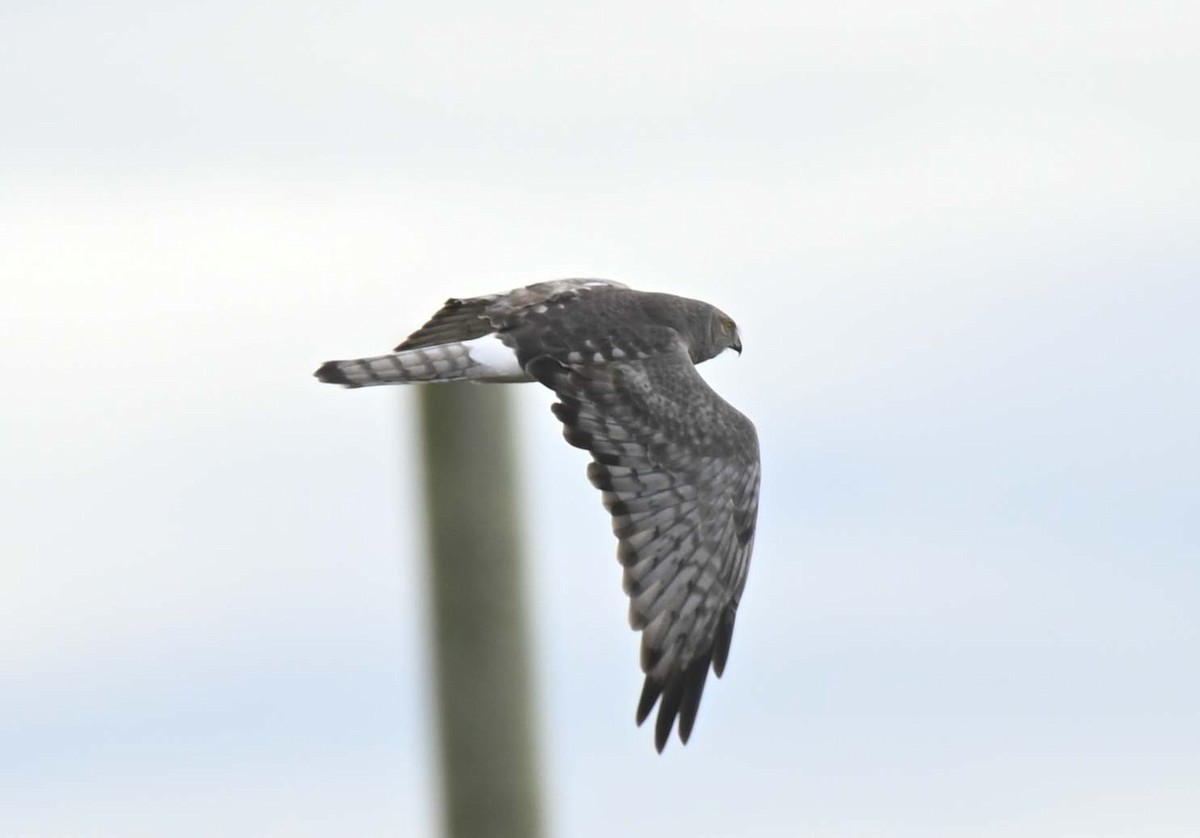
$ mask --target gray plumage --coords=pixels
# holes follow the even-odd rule
[[[753,424],[708,387],[694,366],[729,348],[742,351],[734,321],[708,303],[665,294],[638,292],[612,281],[561,280],[536,284],[504,294],[450,301],[388,356],[325,363],[315,374],[322,381],[352,387],[442,380],[537,381],[554,391],[559,400],[552,407],[568,442],[593,454],[586,473],[612,516],[632,627],[642,632],[641,659],[645,680],[636,718],[640,726],[658,703],[655,742],[661,752],[676,721],[682,742],[690,736],[710,666],[719,677],[724,669],[754,541],[760,470],[757,436]]]

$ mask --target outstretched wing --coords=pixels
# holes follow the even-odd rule
[[[496,327],[486,318],[487,307],[500,298],[499,294],[465,299],[450,298],[433,317],[396,347],[394,351],[400,351],[472,340],[494,332]]]
[[[600,279],[565,279],[538,283],[502,294],[494,294],[462,299],[450,297],[433,317],[396,347],[396,351],[468,341],[500,331],[506,331],[518,325],[529,311],[540,307],[543,311],[552,306],[575,298],[582,292],[597,288],[627,288],[622,283]]]
[[[719,397],[701,378],[678,337],[658,354],[570,366],[549,356],[536,357],[526,366],[528,372],[559,395],[553,412],[563,422],[566,441],[593,454],[587,473],[611,513],[630,606],[630,625],[642,631],[641,664],[646,677],[636,716],[640,725],[659,702],[655,741],[661,752],[677,717],[680,740],[686,742],[690,736],[710,665],[719,678],[726,662],[740,596],[745,584],[755,531],[760,469],[757,436],[752,422]]]

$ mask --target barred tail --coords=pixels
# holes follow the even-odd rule
[[[511,381],[531,380],[517,364],[515,354],[493,336],[480,339],[414,348],[375,357],[325,362],[314,374],[321,382],[338,384],[351,388],[377,385],[467,380]]]

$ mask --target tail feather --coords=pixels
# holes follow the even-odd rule
[[[517,363],[515,354],[493,336],[481,339],[412,348],[374,357],[332,361],[322,364],[314,374],[319,381],[352,388],[379,385],[463,380],[506,381],[530,380]]]

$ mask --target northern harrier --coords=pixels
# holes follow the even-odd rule
[[[553,412],[563,424],[566,441],[593,454],[586,473],[611,514],[633,628],[641,630],[641,666],[646,676],[636,715],[639,726],[659,703],[654,743],[661,752],[676,720],[681,741],[690,737],[710,665],[719,678],[725,666],[754,540],[760,477],[758,439],[752,422],[718,396],[702,379],[694,366],[729,348],[742,352],[737,327],[728,316],[707,303],[666,294],[638,292],[612,281],[572,279],[540,283],[508,293],[452,300],[389,355],[324,363],[315,374],[320,381],[352,387],[457,380],[500,382],[538,381],[556,393]]]

